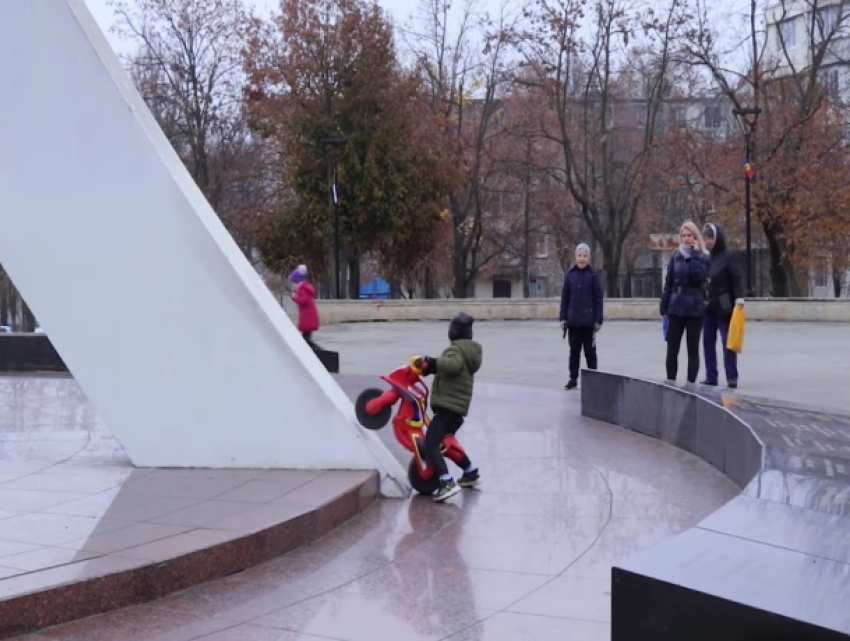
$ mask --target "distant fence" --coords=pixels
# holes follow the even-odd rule
[[[362,301],[349,301],[323,300],[318,302],[323,325],[354,322],[435,321],[446,320],[459,311],[465,311],[478,320],[558,320],[560,301],[555,298],[536,299],[465,299]],[[850,322],[850,299],[753,299],[746,303],[747,320],[762,321],[809,322]],[[605,299],[605,320],[657,321],[659,315],[659,301],[655,299]]]

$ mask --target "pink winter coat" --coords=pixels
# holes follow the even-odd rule
[[[316,296],[314,287],[308,282],[304,281],[299,284],[292,298],[297,305],[299,310],[298,319],[298,330],[302,332],[313,332],[318,330],[320,325],[318,309],[315,298]]]

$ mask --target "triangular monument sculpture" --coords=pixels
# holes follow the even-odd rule
[[[401,465],[374,434],[358,428],[351,403],[312,353],[195,186],[82,0],[11,0],[2,3],[0,19],[0,259],[78,381],[136,466],[379,469],[384,495],[405,495],[409,488]]]

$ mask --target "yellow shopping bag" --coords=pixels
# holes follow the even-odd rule
[[[743,306],[737,304],[734,309],[730,323],[727,341],[727,349],[737,353],[741,353],[743,349],[746,321],[746,315]]]

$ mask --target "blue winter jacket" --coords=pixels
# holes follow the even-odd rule
[[[596,324],[602,325],[603,319],[603,294],[598,273],[589,266],[583,269],[574,266],[567,272],[564,282],[561,299],[560,321],[567,321],[568,327],[592,327]]]
[[[685,316],[692,317],[704,315],[706,306],[706,291],[707,277],[710,261],[708,256],[694,251],[687,257],[678,248],[671,257],[668,265],[660,307],[661,315]]]

